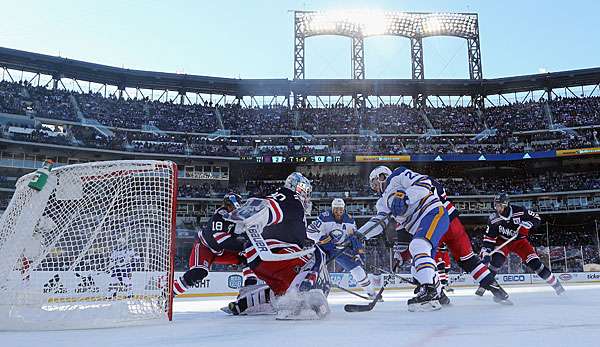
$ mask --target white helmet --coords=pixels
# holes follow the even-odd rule
[[[387,178],[393,173],[388,167],[384,166],[379,166],[373,169],[369,175],[369,180],[371,188],[375,191],[381,193],[385,190],[385,186]],[[380,175],[384,175],[383,179],[381,179]]]
[[[343,199],[340,198],[336,198],[332,201],[331,206],[332,209],[337,208],[345,208],[345,203]]]

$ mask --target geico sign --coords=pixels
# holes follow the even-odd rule
[[[600,279],[600,275],[598,274],[588,274],[587,277],[587,279],[597,280]]]
[[[504,275],[502,278],[504,282],[524,282],[525,280],[525,276],[523,275]]]

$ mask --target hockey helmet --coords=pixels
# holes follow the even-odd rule
[[[225,195],[223,199],[223,206],[224,206],[230,211],[232,211],[240,207],[242,203],[242,197],[238,194],[231,192],[226,194]]]
[[[509,196],[505,193],[503,192],[496,195],[495,195],[493,203],[495,210],[500,214],[502,214],[510,204]]]
[[[333,215],[337,218],[341,218],[344,212],[345,207],[345,203],[343,199],[339,198],[336,198],[332,201],[331,206]]]
[[[379,193],[383,193],[386,187],[386,181],[388,177],[393,173],[388,167],[384,166],[378,166],[370,172],[369,177],[370,186],[372,190]]]
[[[294,172],[285,179],[284,187],[296,193],[300,200],[303,206],[306,215],[309,215],[312,209],[312,203],[310,199],[312,192],[312,186],[309,180],[299,172]]]

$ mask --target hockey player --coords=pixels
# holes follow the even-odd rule
[[[376,293],[370,280],[368,275],[363,268],[365,251],[363,245],[354,234],[357,229],[355,221],[350,215],[345,212],[345,204],[344,200],[340,198],[335,198],[331,204],[331,209],[321,213],[316,220],[309,225],[307,232],[308,237],[320,245],[325,252],[328,258],[335,257],[336,263],[351,274],[354,279],[363,289],[371,299],[375,299]],[[340,256],[337,254],[343,252]]]
[[[381,195],[376,204],[377,214],[361,227],[358,232],[362,234],[368,239],[382,233],[389,222],[389,216],[393,217],[401,228],[405,229],[413,237],[409,244],[409,249],[412,259],[411,271],[415,280],[420,284],[416,297],[408,300],[408,311],[426,311],[441,309],[440,298],[443,293],[437,279],[437,268],[432,257],[441,239],[448,229],[449,221],[446,211],[439,198],[433,193],[431,181],[425,176],[412,171],[404,167],[398,167],[393,172],[385,166],[380,166],[371,171],[369,178],[372,189]]]
[[[309,319],[322,318],[330,312],[326,297],[329,291],[329,278],[324,260],[325,255],[317,246],[313,253],[303,250],[307,237],[305,215],[310,213],[312,206],[310,199],[312,187],[308,179],[298,172],[294,172],[287,177],[284,186],[264,198],[252,198],[229,218],[237,223],[236,233],[239,227],[248,234],[251,241],[243,252],[248,264],[258,278],[264,281],[266,285],[258,285],[241,293],[237,300],[229,304],[229,311],[234,314],[254,314],[275,311],[278,319]],[[278,259],[266,261],[261,258],[268,256]]]
[[[197,285],[207,276],[212,264],[238,265],[243,264],[243,259],[239,256],[243,250],[246,239],[234,233],[235,224],[224,219],[223,216],[233,211],[241,205],[241,196],[234,193],[229,193],[224,196],[222,206],[218,208],[210,220],[207,228],[198,232],[198,236],[192,249],[189,259],[189,269],[183,275],[174,281],[174,292],[176,296],[182,294],[190,288]],[[250,270],[245,268],[243,272],[245,285],[256,283],[256,278]]]
[[[535,229],[541,222],[540,215],[521,206],[510,204],[508,195],[504,193],[500,193],[494,197],[494,207],[496,212],[490,215],[487,228],[484,235],[481,253],[484,263],[489,263],[490,270],[496,272],[501,268],[509,253],[514,252],[521,258],[522,262],[550,285],[559,296],[565,291],[560,282],[554,275],[542,262],[527,238],[531,229]],[[493,252],[494,249],[512,238],[514,239],[497,251]],[[479,289],[478,294],[483,294],[483,290]]]
[[[443,285],[447,286],[448,272],[447,270],[450,266],[450,260],[448,254],[448,248],[459,266],[466,272],[470,273],[476,282],[493,293],[495,301],[504,304],[511,304],[508,300],[508,295],[500,285],[495,280],[494,275],[473,251],[470,239],[464,227],[459,218],[459,212],[453,204],[448,198],[446,191],[442,184],[429,176],[433,190],[444,206],[449,216],[450,221],[448,230],[440,240],[443,247],[439,248],[435,258],[438,262],[438,270],[440,273],[440,279]]]

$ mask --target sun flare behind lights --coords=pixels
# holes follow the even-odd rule
[[[383,11],[375,10],[350,10],[346,11],[332,11],[311,13],[310,17],[306,18],[306,33],[309,35],[313,34],[344,33],[350,35],[357,33],[362,33],[362,36],[369,36],[382,35],[388,32],[391,24],[392,17]]]
[[[446,35],[470,38],[478,36],[477,14],[447,13],[417,13],[374,10],[336,10],[323,12],[301,12],[299,19],[303,25],[300,34],[305,36],[326,35],[339,35],[364,37],[384,35],[392,35],[410,37],[423,37],[441,35]]]

